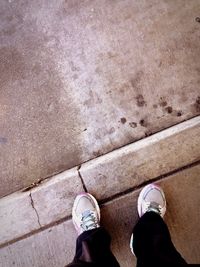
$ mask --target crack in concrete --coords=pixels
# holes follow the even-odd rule
[[[182,167],[155,178],[144,182],[140,184],[139,185],[128,189],[122,192],[120,192],[112,196],[107,198],[100,201],[99,202],[100,207],[103,207],[104,205],[109,203],[123,196],[125,196],[137,190],[142,188],[147,184],[151,182],[155,182],[164,180],[170,176],[171,175],[179,172],[180,171],[186,170],[199,165],[200,164],[200,160]],[[50,228],[65,222],[69,220],[73,217],[69,216],[65,217],[59,220],[53,222],[49,224],[42,226],[41,225],[39,221],[39,216],[34,206],[34,201],[33,201],[31,193],[30,194],[31,204],[36,213],[38,220],[38,222],[41,227],[42,228],[37,229],[26,234],[22,236],[9,241],[2,244],[0,244],[0,249],[7,246],[12,244],[29,237],[42,231]],[[79,166],[77,171],[79,172],[81,166]],[[80,179],[83,179],[80,173]]]
[[[86,193],[88,192],[86,186],[84,182],[84,180],[81,174],[80,170],[82,165],[79,165],[77,168],[79,178],[80,178],[83,188]]]
[[[31,205],[36,214],[38,223],[41,228],[42,226],[40,222],[39,215],[36,208],[35,209],[34,203],[31,192],[30,192],[29,196],[31,201]]]

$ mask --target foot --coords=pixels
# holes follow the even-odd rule
[[[79,235],[84,232],[90,230],[100,227],[100,209],[98,204],[96,200],[91,194],[87,193],[82,193],[77,196],[74,202],[73,208],[72,211],[72,217],[73,223]]]
[[[162,217],[164,217],[166,210],[166,201],[164,193],[162,189],[158,186],[153,184],[148,184],[150,185],[145,186],[140,193],[138,199],[138,203],[137,205],[139,217],[143,216],[146,212],[154,212],[158,214]],[[133,234],[131,235],[130,246],[131,251],[135,256],[133,249]]]
[[[140,193],[138,200],[138,210],[139,218],[147,212],[152,211],[157,213],[162,217],[164,217],[166,210],[166,201],[164,193],[162,189],[158,186],[153,184],[148,184],[150,185],[145,186]]]

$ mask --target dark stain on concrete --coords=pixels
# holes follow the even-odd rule
[[[0,137],[0,144],[6,144],[7,142],[7,138],[5,137]]]
[[[2,35],[6,36],[10,36],[16,32],[16,31],[15,27],[11,27],[13,28],[4,29],[1,31],[0,36]]]
[[[173,108],[170,106],[169,106],[165,108],[166,112],[170,114],[173,112]]]
[[[195,20],[196,22],[200,23],[200,17],[196,17]]]
[[[12,47],[1,47],[0,50],[0,62],[3,64],[0,64],[0,70],[1,76],[0,74],[0,79],[1,89],[7,82],[11,81],[14,81],[20,78],[23,79],[25,78],[26,74],[26,65],[24,57],[19,52],[16,48]]]
[[[108,132],[109,134],[113,134],[115,132],[115,128],[113,127],[111,128],[110,128]]]
[[[140,83],[144,74],[143,71],[139,71],[137,72],[136,72],[135,76],[130,80],[131,86],[135,89],[139,90],[140,88]]]
[[[33,67],[31,71],[32,71],[32,73],[36,74],[34,75],[39,75],[42,71],[43,70],[41,64],[40,64],[36,62]]]
[[[145,137],[147,137],[153,134],[152,133],[150,130],[149,131],[148,129],[145,133]]]
[[[77,80],[78,79],[78,75],[76,74],[75,74],[72,76],[73,80]]]
[[[200,97],[199,95],[196,99],[196,101],[194,105],[196,112],[200,112]]]
[[[127,121],[125,117],[124,117],[120,119],[120,122],[123,124],[127,123],[125,122]]]
[[[114,58],[118,56],[117,54],[110,51],[107,53],[109,59]]]
[[[161,59],[158,65],[159,69],[162,65],[162,62]]]
[[[159,100],[159,106],[162,107],[166,107],[167,106],[167,102],[165,98],[166,97],[161,96]]]
[[[99,149],[98,151],[94,151],[93,154],[96,158],[97,157],[101,155],[101,151]]]
[[[154,104],[153,107],[155,109],[158,107],[157,104]]]
[[[161,98],[159,104],[162,108],[163,107],[167,106],[167,101],[166,101]]]
[[[22,25],[24,21],[23,20],[23,15],[20,15],[16,9],[14,12],[14,9],[7,9],[5,13],[5,11],[0,14],[1,18],[2,30],[0,30],[0,37],[7,38],[5,37],[10,37],[16,33],[18,28]],[[8,14],[9,12],[9,16]]]
[[[129,125],[131,128],[136,128],[137,127],[137,123],[135,122],[130,122]]]
[[[73,72],[78,71],[80,71],[80,68],[76,66],[76,64],[72,61],[70,61],[69,64],[71,68],[71,69]]]
[[[144,99],[143,95],[140,94],[136,96],[137,105],[138,107],[142,107],[146,105],[146,101]]]
[[[178,117],[182,116],[183,112],[180,110],[181,111],[177,111],[176,116]]]
[[[141,119],[139,122],[139,124],[143,127],[147,127],[148,125],[148,123],[146,119]]]
[[[89,98],[83,102],[84,105],[88,107],[91,107],[95,105],[96,104],[101,104],[102,102],[102,100],[97,93],[92,91],[91,89],[89,92]]]
[[[99,66],[95,68],[95,72],[100,75],[102,74],[102,70]]]

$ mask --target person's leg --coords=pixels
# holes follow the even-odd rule
[[[185,261],[177,251],[172,243],[169,231],[163,219],[166,209],[166,202],[164,193],[161,188],[152,184],[147,186],[142,190],[138,199],[138,212],[140,217],[141,217],[135,227],[134,227],[130,245],[133,253],[137,256],[137,267],[148,266],[178,266],[187,264]]]
[[[77,197],[74,203],[72,214],[73,222],[79,236],[78,236],[76,244],[76,251],[74,259],[72,263],[67,266],[70,267],[98,267],[102,266],[119,267],[118,263],[110,249],[111,238],[107,232],[103,227],[100,227],[100,210],[97,201],[91,194],[85,193],[77,196]]]

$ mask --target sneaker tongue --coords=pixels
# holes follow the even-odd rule
[[[83,212],[82,215],[82,227],[84,231],[89,230],[91,230],[97,228],[99,226],[95,219],[94,212],[95,211],[87,210]]]
[[[160,214],[159,204],[155,202],[151,202],[148,208],[148,211],[153,211],[159,214]]]
[[[150,203],[150,207],[151,206],[155,208],[158,208],[159,206],[159,204],[153,201]]]
[[[82,215],[84,217],[86,217],[91,214],[91,211],[89,210],[87,210],[83,212]]]

